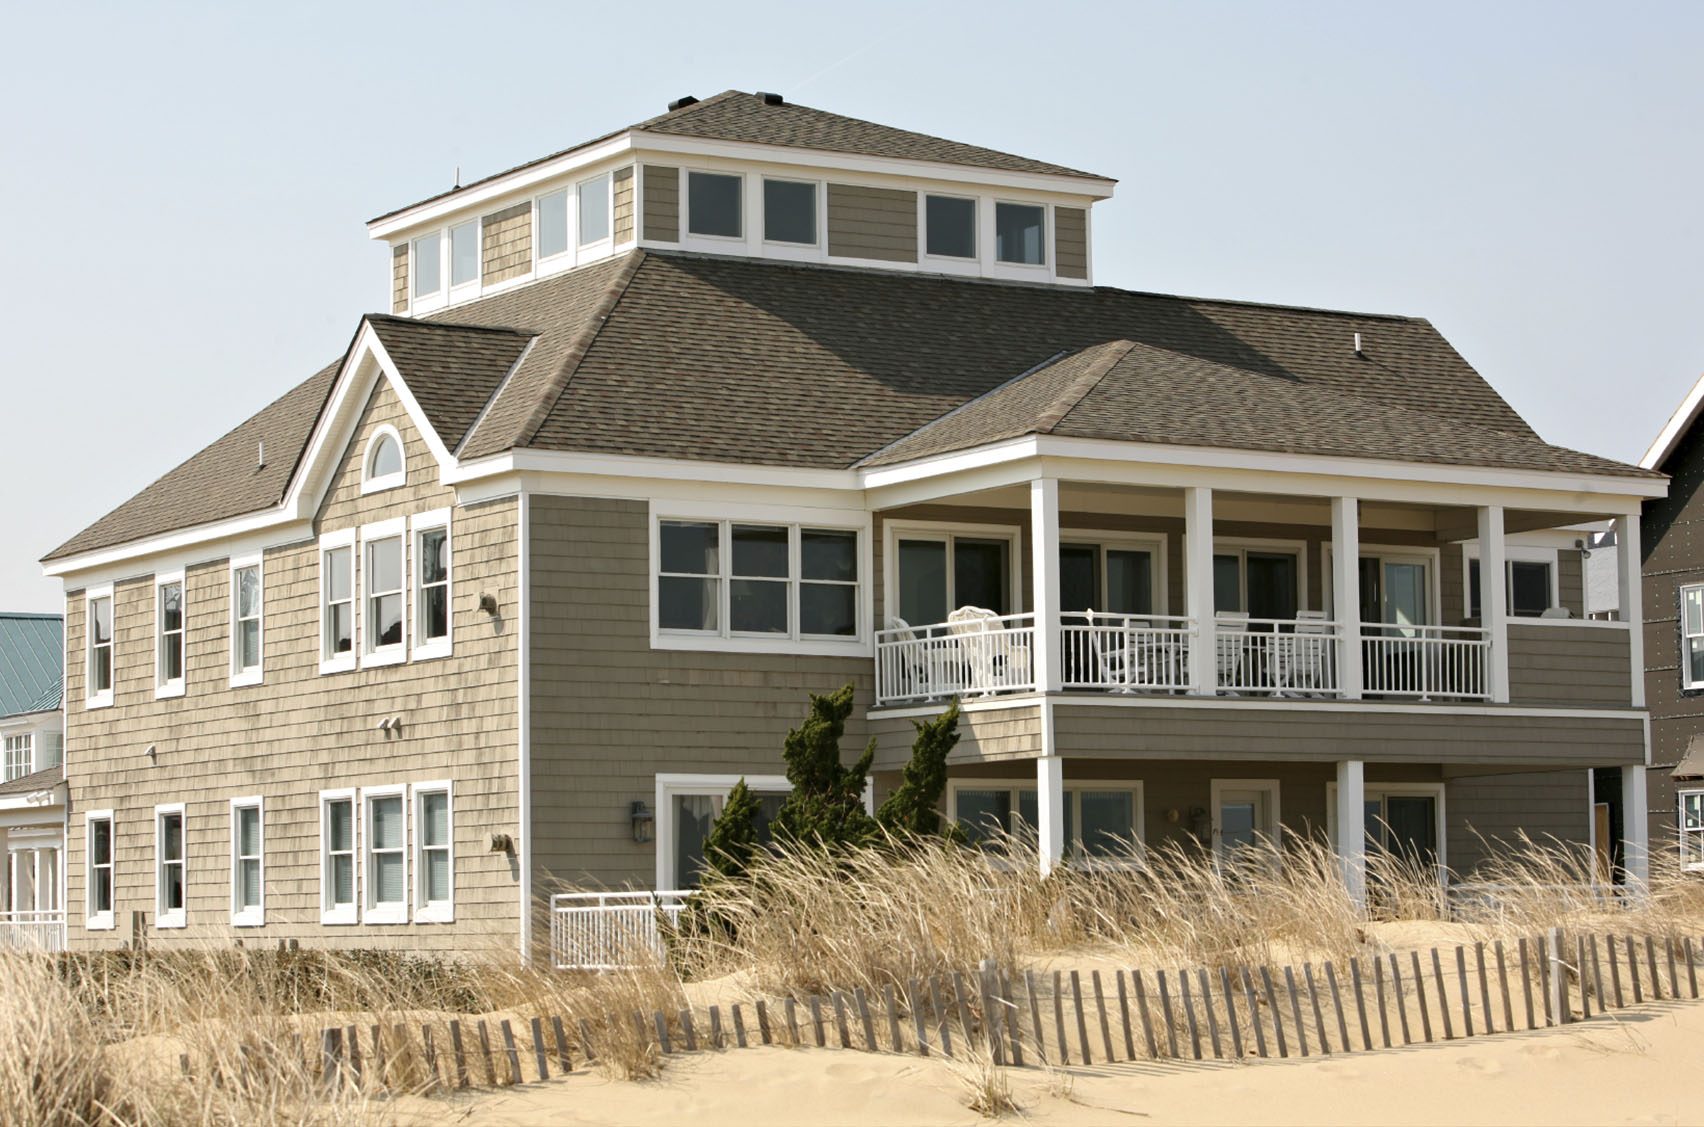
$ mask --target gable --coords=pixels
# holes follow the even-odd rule
[[[449,505],[453,500],[453,489],[442,484],[440,462],[390,379],[382,375],[372,383],[350,433],[337,454],[326,491],[313,517],[320,530],[349,527],[407,512]],[[401,443],[406,477],[402,485],[363,494],[367,456],[376,435],[393,435]]]

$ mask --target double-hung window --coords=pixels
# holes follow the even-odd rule
[[[405,570],[405,522],[399,518],[362,527],[361,532],[363,564],[362,664],[378,665],[403,661],[406,656],[406,632],[404,608]]]
[[[856,643],[860,636],[862,575],[860,530],[788,523],[660,518],[656,526],[655,601],[657,632],[672,639],[695,636],[786,643]]]
[[[262,676],[262,569],[260,556],[232,559],[230,573],[231,621],[230,684],[234,686],[259,684]]]
[[[156,697],[183,696],[185,685],[185,632],[184,577],[182,572],[156,577]]]
[[[1681,665],[1683,688],[1688,689],[1704,688],[1704,585],[1688,585],[1680,588],[1681,634]]]
[[[1680,850],[1683,867],[1690,869],[1704,869],[1704,790],[1688,790],[1679,792],[1679,822]]]
[[[449,781],[414,784],[415,856],[416,885],[415,886],[415,922],[452,922],[454,918],[453,891],[452,789]]]
[[[114,893],[114,865],[113,810],[91,810],[86,816],[86,836],[85,841],[87,878],[85,927],[90,930],[109,930],[115,928]]]
[[[186,926],[186,869],[185,806],[179,803],[155,806],[156,831],[155,846],[156,868],[156,908],[155,927],[160,928],[181,928]]]
[[[328,925],[356,923],[358,919],[357,886],[355,790],[347,789],[320,792],[321,922]]]
[[[364,852],[363,879],[365,887],[364,920],[370,924],[404,923],[408,922],[408,867],[405,787],[395,786],[363,789],[362,796],[364,814],[362,841]]]
[[[231,860],[232,864],[231,917],[232,926],[260,926],[264,924],[264,868],[262,802],[260,796],[231,800]]]
[[[447,509],[414,517],[412,521],[415,567],[413,642],[412,656],[417,659],[447,656],[452,652],[451,621],[451,562],[450,515]]]
[[[4,747],[3,781],[11,781],[34,772],[33,733],[5,736]]]
[[[320,542],[321,570],[321,672],[355,669],[355,570],[354,566],[355,536],[353,528],[322,535]]]
[[[114,681],[114,599],[111,584],[88,590],[85,603],[86,645],[86,696],[85,707],[92,708],[109,706],[113,703]]]

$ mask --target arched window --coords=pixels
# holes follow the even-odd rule
[[[365,455],[362,491],[367,492],[394,487],[404,483],[406,472],[401,441],[395,429],[385,425],[375,432],[369,441]]]

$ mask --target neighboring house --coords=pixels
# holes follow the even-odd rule
[[[1545,444],[1425,320],[1128,292],[1093,285],[1093,210],[1115,187],[1104,177],[791,105],[776,96],[728,92],[373,220],[368,231],[391,246],[392,310],[362,318],[344,355],[47,556],[65,586],[72,944],[251,938],[426,948],[528,943],[552,881],[669,889],[694,881],[706,830],[731,785],[746,776],[772,810],[785,790],[779,747],[812,693],[856,683],[847,754],[875,738],[874,800],[895,787],[919,717],[966,699],[946,811],[971,829],[1036,827],[1045,865],[1093,860],[1115,835],[1155,844],[1196,835],[1223,853],[1263,833],[1331,833],[1357,886],[1364,845],[1411,849],[1463,870],[1518,829],[1589,842],[1590,768],[1612,768],[1640,810],[1646,758],[1642,637],[1619,623],[1584,621],[1579,523],[1628,515],[1666,490],[1661,474]]]
[[[1589,537],[1584,567],[1585,579],[1585,610],[1588,618],[1603,620],[1619,620],[1619,570],[1617,566],[1616,537],[1615,528],[1611,528],[1594,533]]]
[[[1652,757],[1648,788],[1648,822],[1651,841],[1667,849],[1679,848],[1683,865],[1704,871],[1704,489],[1704,427],[1697,424],[1704,405],[1703,378],[1690,391],[1643,458],[1640,465],[1670,475],[1672,485],[1667,496],[1646,501],[1639,524],[1643,543],[1643,615],[1647,652],[1647,696],[1651,713]]]
[[[66,795],[62,764],[64,721],[62,709],[63,619],[58,615],[0,612],[0,848],[4,849],[5,868],[0,871],[0,949],[16,946],[41,946],[56,950],[64,947],[64,851]]]

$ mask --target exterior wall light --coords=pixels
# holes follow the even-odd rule
[[[651,842],[653,838],[654,814],[643,800],[634,800],[629,808],[633,842],[641,844]]]

